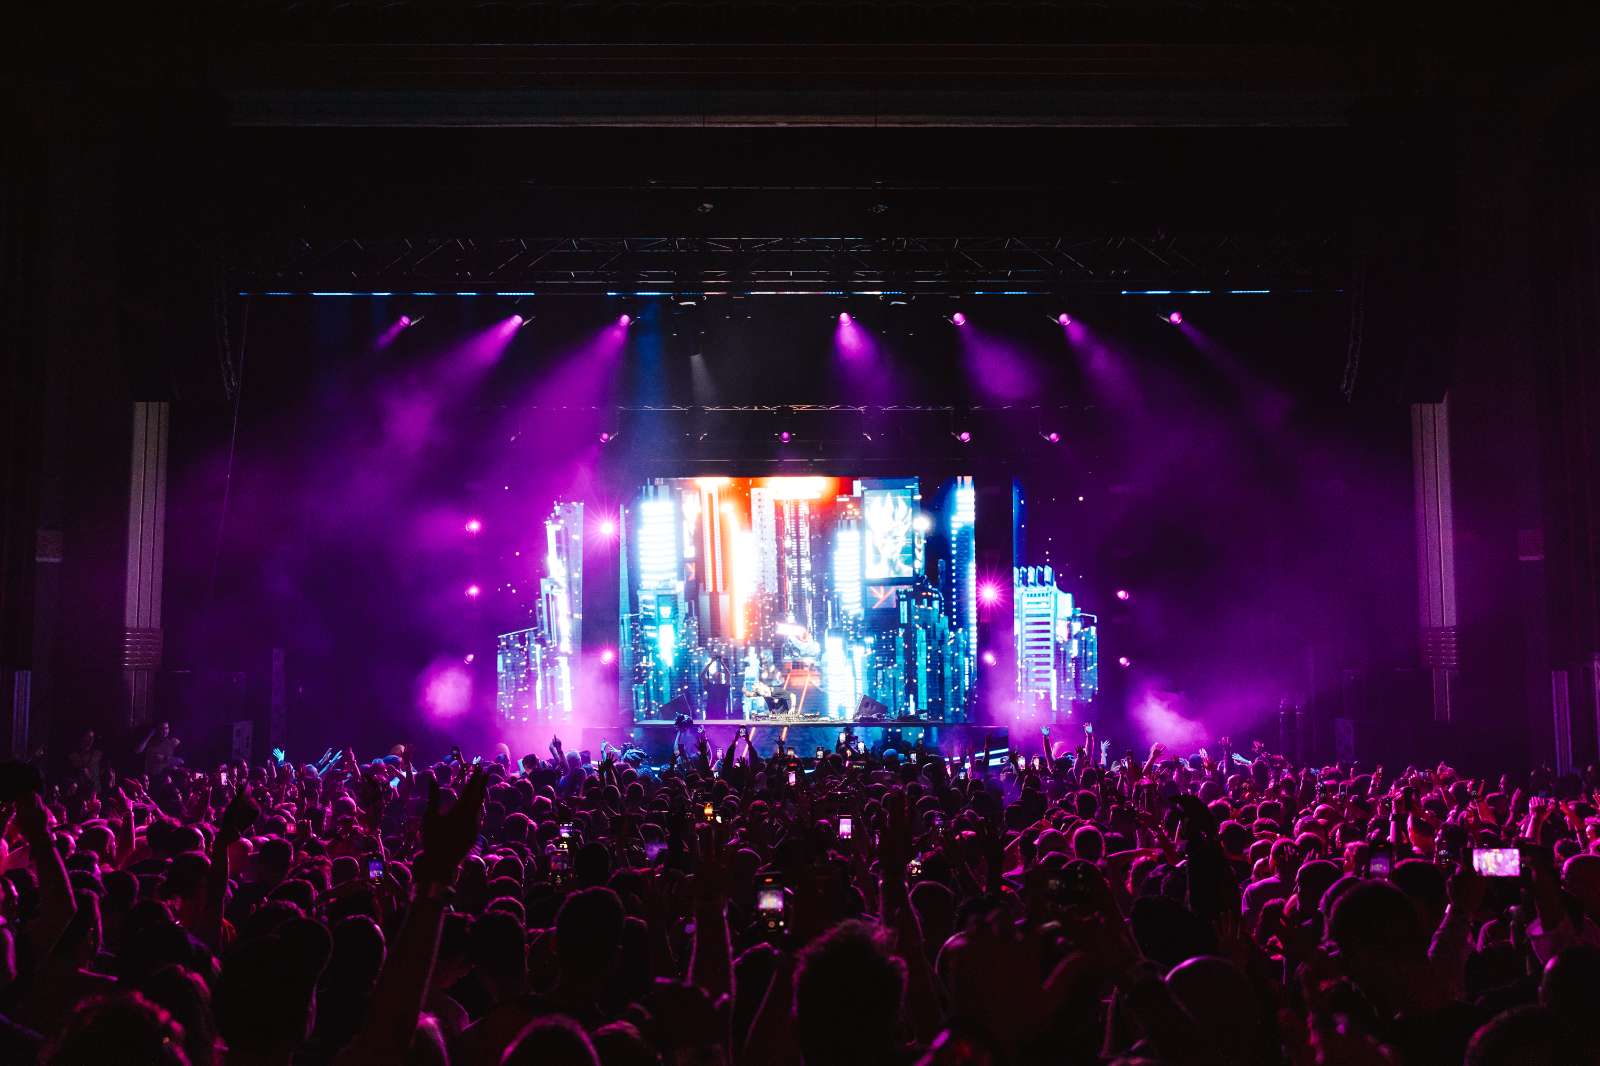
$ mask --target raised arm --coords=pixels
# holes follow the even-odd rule
[[[440,813],[436,786],[432,791],[422,828],[422,850],[413,868],[413,899],[378,979],[366,1025],[334,1061],[340,1066],[378,1062],[400,1062],[406,1060],[435,964],[447,898],[461,864],[477,840],[488,776],[476,768],[450,811]]]
[[[205,906],[202,912],[198,934],[214,950],[220,951],[223,920],[229,877],[229,851],[232,844],[238,841],[259,815],[259,809],[250,797],[246,788],[241,787],[225,811],[212,845],[207,882]]]
[[[895,791],[884,799],[889,823],[880,837],[879,855],[882,880],[880,895],[883,924],[893,932],[894,950],[905,966],[907,973],[906,1009],[913,1031],[919,1042],[928,1043],[936,1037],[942,1024],[942,1015],[937,987],[928,960],[918,916],[909,902],[905,873],[911,854],[911,829],[903,792]]]
[[[64,862],[54,845],[49,829],[47,809],[36,791],[20,795],[14,816],[17,827],[28,845],[30,857],[39,881],[40,900],[38,910],[28,930],[37,960],[46,958],[69,926],[77,910]]]
[[[700,857],[695,869],[695,923],[688,979],[715,999],[732,991],[732,957],[731,934],[727,918],[727,902],[731,872],[731,855],[714,822],[705,827]]]

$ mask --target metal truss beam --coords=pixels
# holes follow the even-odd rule
[[[1167,234],[1116,233],[1079,236],[1019,236],[518,237],[496,238],[447,237],[365,240],[350,238],[259,240],[236,247],[231,278],[241,292],[373,291],[402,293],[497,292],[538,295],[629,293],[925,293],[1183,290],[1332,289],[1344,286],[1348,260],[1343,240],[1333,233],[1253,234],[1219,233]]]

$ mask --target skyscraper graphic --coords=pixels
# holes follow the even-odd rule
[[[750,490],[751,519],[751,529],[756,546],[758,568],[756,586],[757,594],[775,596],[779,593],[778,568],[778,545],[776,519],[776,508],[770,491],[765,488],[757,487]]]
[[[545,523],[546,550],[533,627],[500,635],[497,644],[497,705],[502,716],[520,721],[570,721],[575,701],[574,674],[582,649],[582,617],[584,506],[580,502],[557,502]]]
[[[1096,618],[1077,609],[1070,594],[1058,588],[1050,566],[1016,567],[1013,595],[1017,666],[1017,690],[1024,706],[1052,719],[1070,715],[1072,702],[1091,702],[1098,688]]]

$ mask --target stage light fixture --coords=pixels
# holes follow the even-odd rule
[[[787,430],[778,432],[777,437],[780,442],[786,444],[790,443],[793,439],[793,436],[791,432]]]
[[[466,665],[472,665],[475,661],[475,653],[467,653],[463,658],[463,663]]]
[[[608,431],[604,431],[599,434],[598,438],[600,445],[605,445],[610,443],[617,439],[618,434]]]
[[[1181,311],[1174,310],[1162,317],[1164,321],[1173,326],[1180,326],[1184,320]]]
[[[838,315],[838,321],[842,324],[848,324],[852,321],[852,317],[848,311],[841,311]]]
[[[958,327],[963,326],[967,323],[967,318],[964,313],[960,311],[956,311],[949,319],[952,324]]]
[[[989,650],[985,650],[981,656],[983,663],[987,666],[994,667],[997,663],[997,657],[993,651]]]
[[[912,527],[914,531],[920,534],[925,534],[931,531],[933,524],[931,517],[924,513],[919,513],[914,518],[912,522]]]
[[[477,599],[481,594],[481,588],[477,583],[467,585],[465,591],[465,595],[470,599]]]
[[[1120,601],[1125,602],[1129,601],[1131,598],[1131,593],[1126,589],[1117,589],[1115,593],[1115,598]]]
[[[1072,320],[1069,314],[1063,312],[1057,315],[1055,320],[1059,326],[1064,327],[1071,325]]]
[[[483,527],[482,521],[476,517],[472,517],[467,520],[464,527],[467,533],[475,535],[481,532]]]
[[[510,321],[514,328],[521,328],[527,324],[528,319],[519,313],[515,313],[510,316]]]
[[[1001,588],[996,582],[986,581],[979,584],[977,591],[980,603],[986,606],[993,606],[1000,602],[1002,595]]]
[[[617,524],[613,519],[607,518],[601,521],[598,528],[601,535],[606,538],[614,537],[617,533]]]
[[[624,313],[619,316],[617,321],[618,325],[625,328],[631,324],[632,318],[630,314]]]
[[[616,660],[616,654],[614,650],[610,648],[606,648],[601,651],[600,656],[600,660],[603,665],[612,665]]]
[[[1125,669],[1130,667],[1132,663],[1131,659],[1126,656],[1120,656],[1117,660],[1118,666]]]
[[[970,444],[973,438],[971,432],[966,430],[952,431],[952,437],[958,442],[962,444]]]
[[[1042,439],[1048,443],[1052,444],[1056,444],[1060,442],[1061,438],[1060,434],[1055,431],[1050,431],[1046,432],[1042,431],[1039,434]]]

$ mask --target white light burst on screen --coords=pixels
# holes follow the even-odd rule
[[[853,711],[858,700],[855,674],[842,636],[831,634],[826,637],[823,658],[825,679],[831,716],[836,719],[848,718]]]
[[[860,617],[863,612],[862,587],[862,545],[860,529],[852,525],[843,525],[836,531],[834,558],[834,584],[839,596],[841,610],[845,617],[853,618]]]
[[[678,568],[675,522],[677,518],[673,501],[669,496],[642,500],[639,505],[639,562],[641,588],[655,589],[678,579]]]

